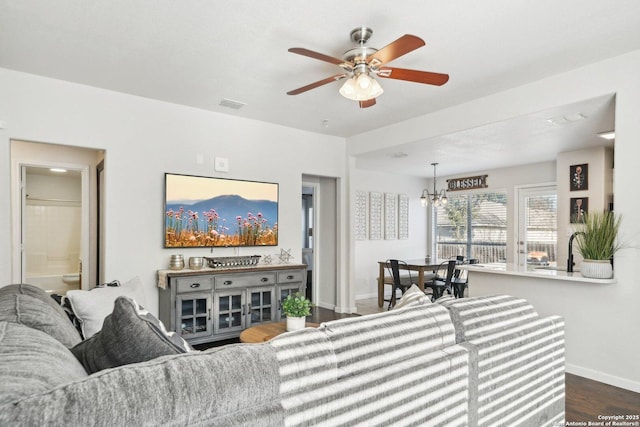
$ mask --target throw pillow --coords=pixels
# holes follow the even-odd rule
[[[113,311],[115,300],[121,296],[128,296],[146,307],[146,302],[142,288],[140,278],[136,277],[118,287],[108,287],[96,288],[89,291],[77,290],[68,291],[66,295],[77,318],[80,323],[82,332],[85,339],[89,338],[102,329],[103,320]]]
[[[138,305],[135,301],[127,297],[118,297],[115,302],[113,313],[105,318],[102,330],[73,348],[71,350],[89,374],[105,369],[132,363],[142,362],[162,356],[183,353],[193,350],[190,345],[174,332],[167,332],[163,324],[151,314]]]
[[[426,295],[424,293],[417,285],[413,284],[403,295],[396,303],[393,309],[396,309],[409,307],[413,307],[430,303],[429,297]]]

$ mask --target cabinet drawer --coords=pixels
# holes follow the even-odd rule
[[[208,276],[193,276],[191,277],[181,277],[176,279],[177,286],[176,288],[176,292],[179,293],[210,290],[213,289],[212,277]]]
[[[302,270],[290,270],[286,271],[281,271],[277,272],[277,283],[281,284],[284,283],[301,282],[303,281],[305,272]]]
[[[271,272],[262,272],[264,273],[240,274],[224,274],[215,276],[214,281],[216,290],[233,288],[271,285],[275,284],[275,274]]]

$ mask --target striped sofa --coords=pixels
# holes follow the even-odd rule
[[[524,426],[562,426],[564,417],[564,324],[560,317],[541,318],[525,300],[502,295],[500,296],[458,299],[442,298],[436,303],[401,309],[378,314],[326,322],[317,329],[307,329],[280,336],[271,341],[279,361],[280,391],[286,426]]]
[[[199,352],[173,354],[88,373],[72,353],[80,340],[64,312],[42,291],[27,285],[0,287],[0,425],[15,426],[245,426],[527,426],[537,427],[561,425],[564,415],[564,347],[562,318],[554,317],[541,318],[525,300],[507,296],[440,300],[381,313],[326,322],[316,329],[306,329],[282,335],[267,343],[226,345]],[[123,342],[117,348],[137,345],[133,342]]]

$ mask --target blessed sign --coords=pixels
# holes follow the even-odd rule
[[[487,179],[488,175],[479,175],[481,176],[466,177],[450,179],[447,180],[447,191],[457,191],[484,188],[488,187],[487,183]]]

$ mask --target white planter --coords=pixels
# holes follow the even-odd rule
[[[609,260],[583,260],[580,267],[580,272],[583,277],[591,278],[604,279],[608,279],[613,277],[613,271],[611,263]]]
[[[306,318],[304,317],[287,317],[286,320],[286,330],[289,331],[295,331],[300,329],[304,329],[306,324]]]

